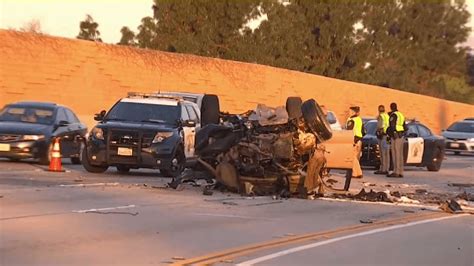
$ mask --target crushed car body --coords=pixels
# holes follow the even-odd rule
[[[205,125],[196,135],[196,153],[198,157],[198,164],[194,166],[193,172],[204,170],[211,174],[216,180],[228,190],[247,195],[263,195],[278,194],[282,196],[298,195],[304,198],[323,193],[324,187],[329,187],[324,183],[323,176],[328,174],[328,162],[325,155],[329,152],[334,152],[330,164],[332,168],[348,170],[352,168],[351,150],[352,146],[352,138],[345,132],[337,132],[335,141],[331,142],[333,135],[329,124],[319,105],[312,99],[303,102],[299,97],[289,97],[285,106],[281,106],[274,108],[259,103],[255,109],[242,114],[235,114],[221,113],[221,123]],[[346,181],[346,191],[349,185]]]

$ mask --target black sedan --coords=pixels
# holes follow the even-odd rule
[[[410,166],[426,167],[430,171],[439,171],[445,154],[445,138],[433,134],[429,128],[422,124],[416,121],[407,122],[408,129],[405,135],[404,153],[405,165]],[[362,166],[373,166],[377,168],[380,166],[380,155],[378,141],[376,136],[377,120],[372,120],[365,123],[367,134],[363,139],[362,155],[360,161]]]
[[[52,147],[52,140],[58,136],[60,139],[62,157],[70,157],[73,164],[80,164],[80,152],[83,145],[82,144],[87,131],[87,127],[79,121],[77,117],[69,108],[52,103],[32,102],[17,102],[19,103],[8,104],[0,110],[0,157],[8,158],[13,161],[30,158],[39,159],[41,164],[48,164],[50,160],[50,155]]]

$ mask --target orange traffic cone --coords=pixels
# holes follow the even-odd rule
[[[60,142],[59,138],[55,138],[54,141],[53,148],[51,152],[51,158],[49,167],[48,171],[57,172],[64,172],[64,170],[62,168],[61,156],[60,149]]]

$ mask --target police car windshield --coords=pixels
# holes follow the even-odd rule
[[[474,122],[458,122],[453,124],[446,130],[448,131],[461,132],[470,133],[474,133]]]
[[[128,121],[131,122],[148,122],[152,123],[175,124],[181,116],[180,111],[180,106],[176,105],[165,105],[149,104],[130,102],[119,102],[110,110],[105,119],[106,120]]]
[[[54,109],[46,108],[42,108],[30,107],[15,105],[6,106],[6,107],[0,111],[0,121],[19,122],[37,124],[51,125],[54,120]]]
[[[364,126],[365,126],[366,130],[368,135],[375,135],[376,133],[377,125],[377,121],[370,121],[366,122]]]

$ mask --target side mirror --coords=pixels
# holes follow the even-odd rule
[[[62,127],[67,126],[70,124],[68,121],[62,120],[60,122],[59,120],[58,127]]]
[[[418,136],[418,134],[416,133],[410,133],[406,136],[409,138],[417,138]]]
[[[183,127],[194,127],[196,126],[196,122],[191,120],[185,120],[187,121],[183,121],[182,124]]]
[[[102,121],[104,118],[106,114],[106,112],[107,111],[103,110],[99,113],[95,114],[94,119],[96,121]]]

